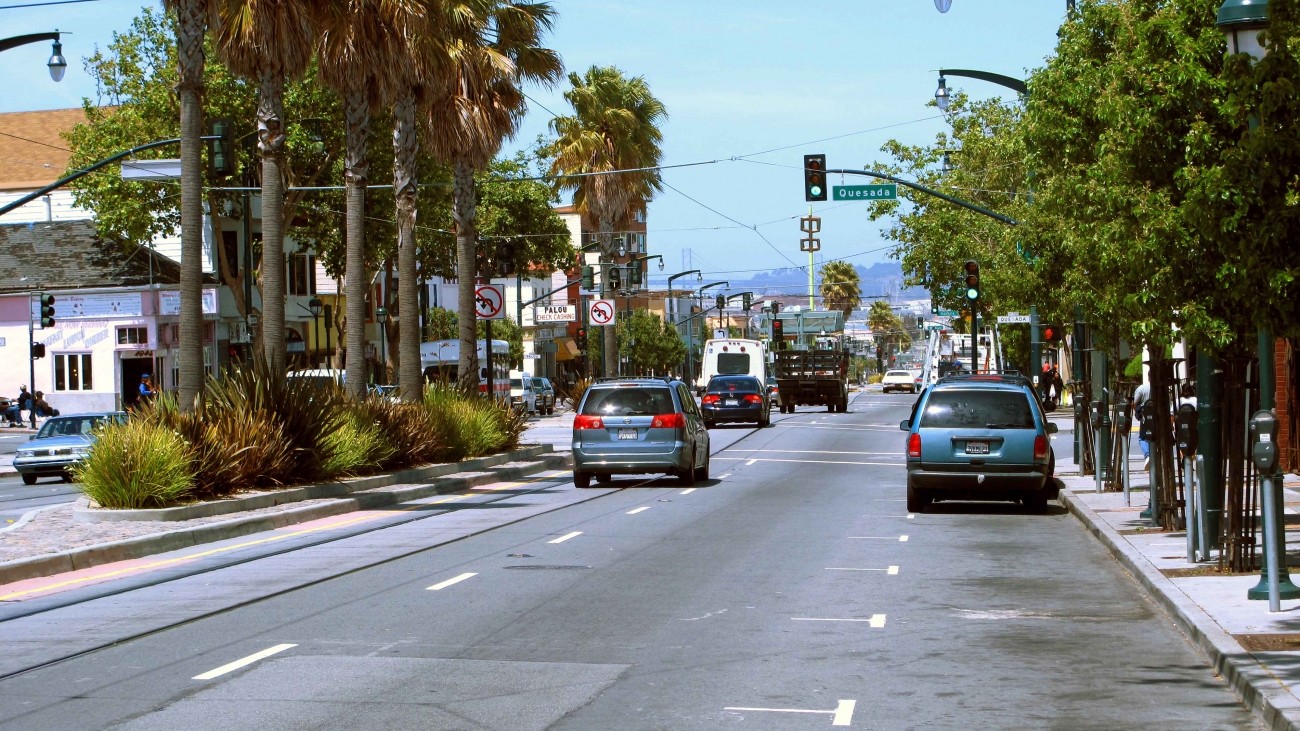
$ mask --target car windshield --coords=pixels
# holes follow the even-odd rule
[[[1017,391],[991,390],[945,390],[932,393],[921,417],[920,428],[1034,428],[1035,424],[1029,400],[1023,393]]]
[[[709,382],[707,390],[711,392],[748,392],[755,393],[760,390],[757,379],[753,378],[724,378],[716,377]]]
[[[92,416],[70,417],[61,417],[48,420],[42,427],[36,436],[38,438],[79,435],[88,435],[105,421],[107,417],[100,415]]]
[[[583,405],[582,411],[584,415],[613,416],[618,415],[639,415],[672,413],[675,411],[671,394],[668,388],[654,387],[616,387],[612,388],[593,389]]]
[[[532,381],[533,387],[540,390],[545,389],[546,385],[544,379],[538,378],[533,378]]]
[[[510,382],[512,388],[521,389],[523,388],[523,383],[522,379],[512,378]]]

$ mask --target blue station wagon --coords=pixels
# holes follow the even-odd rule
[[[957,375],[944,377],[920,395],[909,418],[899,425],[906,432],[907,510],[918,513],[936,499],[1018,500],[1032,509],[1044,510],[1048,500],[1055,497],[1058,489],[1053,478],[1055,461],[1049,438],[1058,428],[1047,420],[1027,380],[1020,375]]]

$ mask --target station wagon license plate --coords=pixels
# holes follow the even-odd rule
[[[628,429],[619,428],[618,433],[618,440],[635,440],[638,436],[638,430],[634,428]]]
[[[969,454],[980,454],[987,455],[989,452],[989,443],[986,441],[968,441],[966,444],[966,452]]]

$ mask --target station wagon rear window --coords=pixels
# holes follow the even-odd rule
[[[931,394],[921,418],[921,428],[1034,428],[1032,409],[1028,399],[1023,393],[1015,391],[981,390],[941,390]]]

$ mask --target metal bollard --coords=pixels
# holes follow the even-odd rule
[[[1199,505],[1194,487],[1195,477],[1192,457],[1184,457],[1184,463],[1185,527],[1187,551],[1187,558],[1190,563],[1197,563],[1199,524],[1197,517],[1197,509]]]

